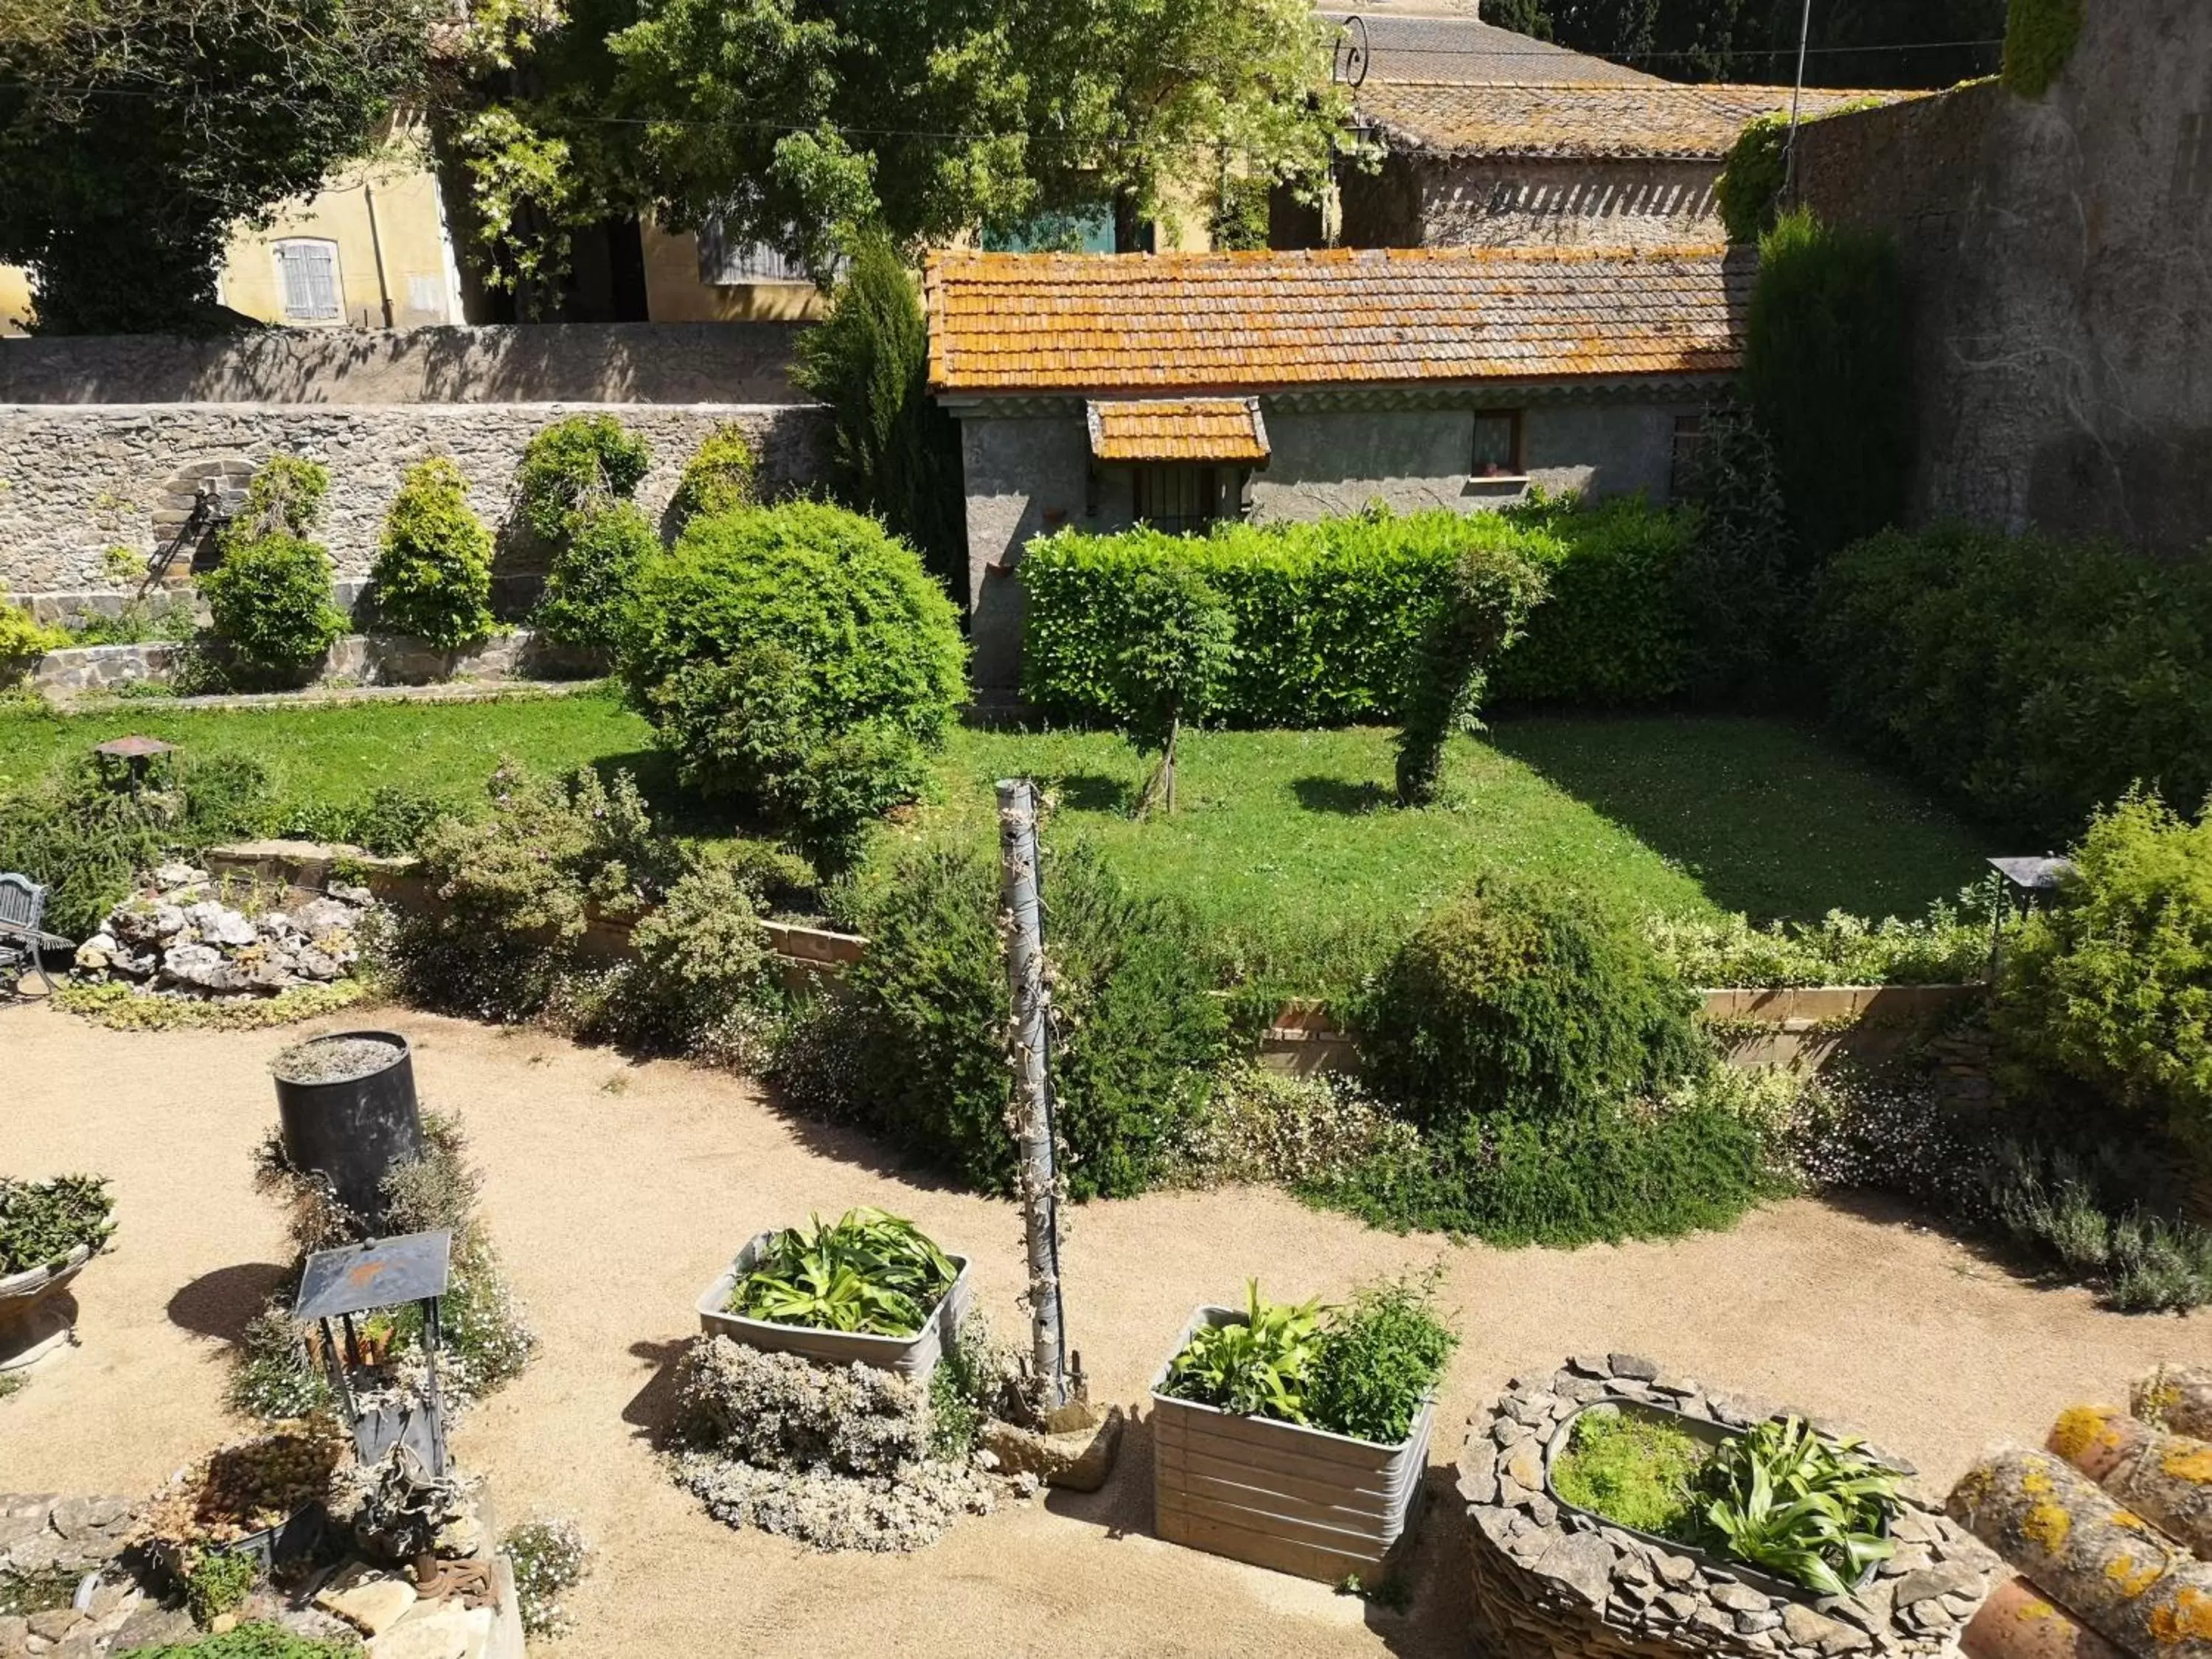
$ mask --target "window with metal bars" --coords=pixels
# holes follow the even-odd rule
[[[335,320],[342,315],[343,303],[337,244],[331,240],[295,238],[276,243],[275,252],[285,319],[298,321]]]
[[[1182,465],[1146,465],[1135,468],[1135,518],[1153,528],[1171,535],[1202,532],[1219,517],[1220,495],[1218,467]]]

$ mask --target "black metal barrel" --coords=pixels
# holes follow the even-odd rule
[[[420,1157],[423,1147],[410,1045],[403,1036],[384,1031],[351,1031],[316,1039],[302,1047],[314,1048],[346,1042],[371,1042],[390,1045],[393,1057],[389,1064],[361,1075],[328,1081],[300,1081],[276,1075],[282,1138],[287,1157],[296,1168],[325,1176],[341,1202],[379,1228],[386,1218],[382,1182],[393,1166]]]

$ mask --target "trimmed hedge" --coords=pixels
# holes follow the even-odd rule
[[[1117,697],[1113,666],[1134,623],[1128,599],[1141,574],[1170,566],[1196,570],[1227,604],[1237,623],[1237,649],[1214,716],[1232,727],[1310,728],[1398,721],[1433,606],[1456,562],[1469,550],[1515,550],[1547,574],[1552,598],[1531,613],[1523,638],[1502,658],[1490,680],[1493,702],[1618,707],[1662,702],[1680,693],[1691,679],[1689,631],[1677,596],[1676,568],[1696,545],[1699,518],[1692,508],[1655,509],[1636,496],[1587,505],[1565,498],[1495,514],[1370,514],[1310,523],[1224,526],[1202,540],[1139,529],[1100,538],[1066,532],[1030,544],[1020,567],[1027,606],[1024,698],[1048,718],[1121,726],[1132,715]]]
[[[2109,543],[2075,544],[1951,525],[1918,534],[1889,530],[1850,546],[1835,558],[1820,586],[1810,633],[1814,655],[1828,684],[1831,714],[1857,738],[1899,759],[1995,820],[2051,843],[2072,839],[2094,810],[2140,782],[2185,807],[2205,800],[2212,779],[2212,560],[2158,561]]]

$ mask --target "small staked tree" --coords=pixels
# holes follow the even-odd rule
[[[1127,599],[1127,640],[1113,659],[1111,672],[1115,700],[1122,710],[1126,733],[1142,754],[1158,754],[1159,761],[1141,789],[1136,808],[1141,817],[1157,805],[1172,815],[1176,806],[1177,744],[1183,725],[1203,720],[1219,696],[1234,652],[1235,629],[1232,616],[1217,592],[1194,570],[1170,563],[1135,576]]]
[[[1476,544],[1460,554],[1440,594],[1410,677],[1397,748],[1396,778],[1398,799],[1402,806],[1430,805],[1437,798],[1445,746],[1452,732],[1471,727],[1486,687],[1488,670],[1499,653],[1517,637],[1530,611],[1544,599],[1547,580],[1541,569],[1511,548]]]

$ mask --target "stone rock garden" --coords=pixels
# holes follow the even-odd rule
[[[112,908],[99,932],[77,947],[74,966],[94,981],[121,982],[146,992],[185,999],[255,998],[349,978],[360,959],[360,929],[375,903],[369,890],[335,880],[313,896],[216,878],[194,865],[173,863],[159,866],[140,891]]]

